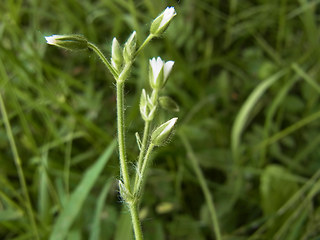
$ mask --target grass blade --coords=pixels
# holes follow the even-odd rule
[[[90,238],[90,240],[99,240],[100,228],[100,216],[103,209],[106,198],[111,186],[112,181],[109,180],[105,185],[98,199],[97,204],[95,211],[94,217],[91,229]]]
[[[33,233],[33,237],[38,240],[39,239],[40,239],[36,222],[28,190],[24,172],[23,169],[22,164],[15,141],[13,134],[11,125],[8,116],[3,99],[2,94],[0,91],[0,112],[1,112],[7,134],[7,135],[12,153],[18,176],[22,191],[23,194],[26,202],[25,205],[27,213]]]
[[[210,214],[211,219],[213,226],[214,233],[217,240],[221,240],[222,239],[221,232],[219,225],[218,217],[216,211],[212,196],[209,189],[204,176],[198,162],[199,162],[195,155],[191,145],[190,144],[188,140],[185,136],[184,134],[180,133],[180,137],[183,143],[192,166],[195,173],[197,177],[202,190],[206,200]]]
[[[245,102],[241,108],[237,116],[233,125],[231,139],[232,149],[234,162],[238,160],[239,148],[241,135],[247,124],[247,122],[249,115],[251,111],[259,100],[260,98],[267,89],[281,77],[284,75],[285,71],[283,69],[265,80],[257,86]]]
[[[64,209],[59,216],[54,227],[51,235],[49,240],[63,240],[67,235],[70,228],[76,217],[80,211],[85,200],[98,177],[111,156],[115,147],[115,141],[113,141],[95,163],[85,172],[84,176],[79,184],[70,197],[66,204]]]

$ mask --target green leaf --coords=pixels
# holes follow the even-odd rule
[[[5,221],[16,220],[22,217],[23,215],[24,214],[20,211],[15,210],[11,209],[6,209],[8,210],[1,210],[0,213],[0,222]]]
[[[276,212],[298,189],[298,186],[296,177],[283,167],[276,165],[269,165],[264,171],[261,176],[260,182],[261,182],[260,186],[260,190],[262,202],[262,207],[265,215],[270,215]]]

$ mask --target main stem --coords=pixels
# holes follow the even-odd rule
[[[117,86],[117,119],[118,139],[119,153],[120,163],[121,177],[122,175],[123,182],[128,191],[131,192],[131,189],[129,175],[127,167],[125,139],[125,131],[124,110],[124,81],[117,81],[116,88]]]
[[[116,80],[117,84],[116,83],[117,91],[117,118],[118,140],[119,150],[120,166],[121,174],[123,182],[128,192],[131,193],[131,188],[129,175],[127,165],[126,154],[125,137],[124,102],[124,85],[125,79],[124,79],[127,73],[130,69],[132,63],[127,63],[119,76]],[[134,201],[132,202],[128,202],[130,212],[132,220],[133,227],[136,240],[143,240],[143,237],[138,212],[138,201]]]
[[[133,226],[135,237],[136,240],[143,240],[143,236],[141,228],[141,226],[138,213],[138,201],[132,202],[134,203],[129,204],[129,208],[131,216]]]

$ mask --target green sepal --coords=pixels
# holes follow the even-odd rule
[[[135,55],[136,51],[136,44],[137,40],[136,36],[136,32],[134,31],[130,36],[124,46],[123,53],[123,57],[125,62],[127,63],[132,61]]]
[[[120,71],[121,68],[123,63],[123,59],[122,50],[119,43],[115,37],[112,42],[112,49],[111,58],[111,62],[114,68],[118,71]]]
[[[159,103],[162,108],[169,111],[175,112],[179,112],[180,109],[178,104],[171,98],[167,96],[162,96],[160,97],[159,98]]]
[[[152,23],[150,27],[150,33],[154,35],[158,35],[159,34],[158,31],[160,24],[163,18],[163,14],[162,14],[158,16]]]

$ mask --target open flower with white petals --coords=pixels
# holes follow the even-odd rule
[[[175,11],[174,7],[167,7],[152,23],[150,29],[150,33],[156,36],[160,35],[161,34],[165,31],[173,17],[176,15],[176,11]]]
[[[152,88],[155,89],[159,90],[164,87],[167,81],[169,75],[171,71],[174,64],[174,61],[170,61],[164,62],[159,56],[156,60],[156,58],[152,58],[149,62],[150,63],[149,76],[149,81]]]

